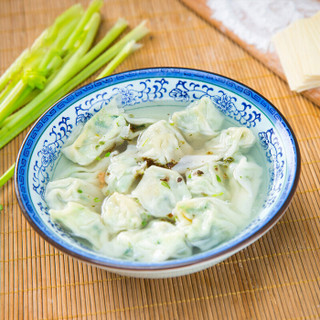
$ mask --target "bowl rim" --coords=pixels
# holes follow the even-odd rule
[[[257,240],[273,227],[284,214],[290,203],[297,188],[301,171],[301,155],[299,145],[296,137],[290,125],[281,112],[267,99],[261,94],[255,90],[239,81],[233,79],[218,73],[208,71],[194,68],[176,67],[151,67],[149,68],[139,68],[113,74],[113,75],[92,81],[68,93],[46,110],[36,121],[29,130],[22,143],[17,156],[14,175],[15,191],[19,205],[25,217],[32,227],[42,238],[61,251],[73,257],[90,264],[104,268],[108,268],[121,271],[156,271],[173,270],[211,261],[216,259],[219,261],[243,249]],[[76,253],[67,247],[61,245],[48,236],[45,232],[40,229],[30,216],[23,204],[18,185],[18,165],[21,154],[27,140],[34,128],[48,112],[63,100],[67,99],[70,95],[88,86],[105,79],[115,78],[126,74],[143,72],[144,71],[151,71],[160,73],[163,71],[176,71],[175,70],[197,72],[223,78],[232,82],[238,84],[251,91],[265,100],[279,115],[289,130],[294,143],[296,160],[295,174],[290,192],[280,208],[270,220],[249,236],[243,239],[231,247],[225,249],[215,253],[212,253],[204,257],[195,258],[195,260],[179,263],[179,259],[171,261],[176,261],[175,265],[153,266],[148,263],[144,266],[124,265],[125,260],[119,260],[119,264],[115,258],[114,262],[103,263],[99,260],[93,259],[81,254]],[[106,88],[115,83],[111,82],[106,84]],[[167,76],[164,73],[163,77]]]

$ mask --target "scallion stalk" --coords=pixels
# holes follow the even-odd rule
[[[0,104],[2,104],[2,103],[5,99],[10,93],[16,85],[18,83],[19,79],[15,79],[15,81],[12,80],[5,88],[0,94]]]
[[[0,106],[0,123],[9,115],[14,111],[15,111],[15,107],[14,105],[17,99],[21,96],[28,86],[24,81],[20,80],[3,101]]]
[[[74,31],[64,45],[62,51],[67,52],[72,49],[82,32],[85,27],[90,20],[92,16],[93,15],[98,12],[103,4],[103,0],[93,0],[90,4],[88,8],[82,17],[79,23]]]
[[[48,84],[47,90],[50,90],[56,87],[65,83],[86,66],[90,63],[98,56],[118,37],[126,28],[128,24],[126,20],[122,19],[119,19],[102,40],[96,45],[79,60],[74,60],[75,63],[70,63],[66,64],[61,72],[57,75],[53,81]]]
[[[52,81],[48,84],[45,90],[45,93],[56,89],[70,79],[73,75],[74,70],[78,69],[79,60],[85,55],[91,46],[95,37],[97,31],[100,23],[100,14],[96,13],[92,15],[90,20],[87,24],[83,31],[83,35],[84,39],[81,44],[77,50],[73,55],[54,77]]]
[[[5,72],[0,78],[0,92],[6,87],[8,83],[15,74],[21,69],[24,62],[29,54],[30,49],[25,49],[21,54]]]
[[[15,164],[13,164],[0,178],[0,187],[1,187],[13,176],[14,172]]]
[[[96,79],[99,79],[110,75],[129,55],[141,47],[143,45],[137,44],[135,40],[131,40],[133,41],[128,42],[119,53],[115,58],[113,58],[103,71],[100,73]]]

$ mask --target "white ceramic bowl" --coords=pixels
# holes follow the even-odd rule
[[[259,94],[241,83],[219,75],[197,70],[177,68],[151,68],[120,73],[88,84],[63,98],[47,111],[35,124],[26,137],[18,155],[15,176],[16,193],[21,207],[27,219],[35,230],[45,239],[60,250],[83,261],[123,275],[150,278],[158,278],[178,276],[198,271],[211,266],[225,259],[255,241],[270,229],[280,218],[287,208],[296,188],[300,171],[300,155],[296,139],[288,123],[274,106]],[[44,197],[45,189],[62,146],[77,124],[87,120],[114,96],[120,94],[124,108],[131,109],[169,105],[176,106],[186,106],[191,102],[204,96],[209,97],[227,117],[235,123],[250,128],[253,132],[263,150],[268,172],[268,189],[263,198],[263,205],[255,220],[239,234],[228,241],[210,250],[179,260],[171,260],[159,263],[147,263],[117,260],[106,257],[85,247],[65,233],[59,226],[51,221]]]

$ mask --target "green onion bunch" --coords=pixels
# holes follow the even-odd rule
[[[115,43],[115,41],[128,26],[127,20],[120,18],[116,23],[98,43],[92,47],[93,43],[101,22],[100,9],[103,4],[103,0],[93,0],[85,12],[81,4],[76,4],[61,14],[50,27],[45,30],[35,41],[31,47],[25,50],[21,54],[0,78],[0,149],[36,120],[40,115],[61,98],[105,65],[104,70],[100,73],[97,79],[110,75],[121,62],[142,45],[136,43],[145,36],[149,31],[144,21]],[[14,166],[9,169],[0,179],[0,187],[13,176]]]

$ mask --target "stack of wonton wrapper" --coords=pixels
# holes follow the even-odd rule
[[[320,10],[317,14],[310,18],[298,20],[285,29],[279,32],[272,38],[288,81],[291,90],[299,92],[320,86]]]

